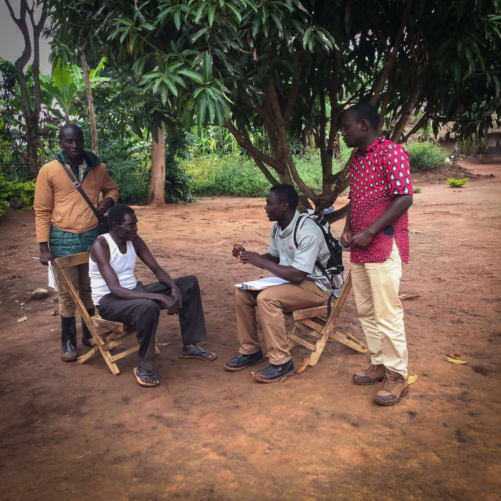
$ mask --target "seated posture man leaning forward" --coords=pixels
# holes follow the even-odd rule
[[[194,358],[211,362],[216,358],[215,354],[197,345],[206,338],[206,329],[199,285],[196,276],[186,276],[174,279],[158,264],[145,243],[137,234],[137,219],[134,212],[130,207],[118,204],[111,209],[108,216],[110,232],[99,237],[92,246],[90,255],[89,268],[93,302],[97,306],[100,316],[105,319],[122,322],[135,329],[140,346],[139,353],[139,366],[133,370],[138,383],[142,386],[157,386],[159,381],[154,369],[155,339],[161,309],[167,309],[169,314],[179,313],[183,346],[180,353],[180,358]],[[140,258],[156,276],[159,282],[144,286],[135,277],[136,255]]]
[[[360,103],[345,111],[342,119],[344,140],[349,147],[357,147],[358,151],[351,157],[350,176],[350,207],[341,241],[346,246],[351,246],[351,275],[358,316],[365,334],[371,357],[370,367],[353,375],[353,382],[360,385],[373,384],[384,380],[383,384],[374,397],[376,403],[382,405],[394,405],[408,391],[407,378],[407,367],[408,357],[403,310],[399,297],[399,286],[402,273],[402,261],[407,264],[409,257],[408,218],[407,210],[412,203],[412,188],[408,155],[403,147],[377,135],[379,118],[375,109],[367,103]]]
[[[322,231],[313,221],[306,219],[297,232],[297,249],[294,243],[294,230],[299,214],[296,210],[298,203],[298,195],[291,185],[281,184],[273,187],[267,196],[265,210],[270,221],[276,221],[271,234],[271,241],[267,253],[262,255],[247,251],[242,247],[233,249],[233,255],[239,258],[242,263],[248,263],[268,271],[290,282],[265,289],[261,291],[236,290],[235,299],[237,332],[240,344],[240,354],[227,362],[224,367],[229,371],[237,371],[259,362],[264,358],[258,339],[256,321],[256,307],[258,309],[270,366],[252,374],[255,380],[262,383],[272,383],[295,371],[289,350],[285,325],[284,313],[299,309],[322,305],[326,303],[331,293],[331,286],[329,281],[322,273],[316,262],[325,265],[329,257],[329,253]]]

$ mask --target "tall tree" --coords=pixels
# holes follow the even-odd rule
[[[458,0],[454,2],[436,2],[432,0],[374,0],[370,6],[371,13],[367,16],[367,3],[359,0],[191,0],[184,2],[161,0],[137,3],[111,0],[95,11],[92,0],[74,0],[70,6],[63,0],[49,0],[54,9],[56,44],[69,44],[82,26],[96,34],[94,40],[126,78],[133,78],[146,95],[159,101],[152,119],[158,123],[173,115],[188,125],[194,118],[199,124],[224,123],[271,183],[293,181],[318,209],[329,206],[347,185],[348,168],[336,171],[333,160],[338,147],[341,112],[361,98],[370,98],[385,119],[383,131],[397,141],[408,137],[406,126],[411,113],[420,118],[411,132],[416,132],[430,120],[435,125],[457,119],[459,133],[468,133],[467,125],[480,131],[489,122],[493,110],[501,111],[499,88],[501,37],[500,0]],[[291,151],[290,139],[313,132],[321,161],[322,191],[316,192],[300,177]],[[251,131],[257,127],[264,129],[268,139],[268,149],[253,143]],[[344,215],[341,209],[332,215],[333,219]]]
[[[23,51],[19,58],[15,61],[16,75],[20,87],[26,128],[27,152],[23,155],[29,166],[28,175],[33,178],[37,175],[38,169],[39,129],[39,122],[41,109],[40,70],[40,37],[46,21],[49,7],[46,3],[42,3],[39,18],[37,22],[35,12],[40,2],[34,1],[30,3],[26,0],[20,0],[18,17],[9,0],[5,0],[11,17],[19,29],[23,37],[24,45]],[[32,89],[28,88],[24,69],[31,60],[33,83]]]

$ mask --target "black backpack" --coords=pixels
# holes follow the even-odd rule
[[[296,249],[298,248],[297,235],[297,231],[307,218],[315,222],[322,232],[330,254],[329,258],[325,266],[318,261],[315,263],[329,281],[334,291],[341,288],[344,281],[344,267],[342,257],[342,248],[339,242],[331,233],[329,224],[323,214],[315,214],[301,214],[296,223],[293,235],[293,239]]]

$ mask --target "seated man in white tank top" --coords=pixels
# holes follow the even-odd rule
[[[198,281],[195,276],[186,276],[174,279],[158,264],[145,243],[137,234],[137,218],[132,208],[118,204],[111,209],[108,216],[110,232],[99,237],[91,247],[89,270],[93,301],[103,319],[123,322],[135,329],[140,346],[138,367],[133,370],[139,384],[143,386],[155,386],[159,384],[153,363],[155,351],[155,338],[161,309],[166,309],[169,314],[179,314],[183,345],[180,354],[180,358],[194,358],[206,361],[213,361],[217,355],[197,345],[207,337]],[[136,281],[134,270],[137,255],[157,277],[158,282],[143,287],[141,283]]]

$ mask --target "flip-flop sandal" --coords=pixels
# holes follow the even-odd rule
[[[199,346],[195,345],[190,345],[189,351],[183,351],[183,350],[179,353],[180,358],[189,359],[196,359],[204,361],[212,361],[218,358],[216,354]]]
[[[133,372],[139,385],[145,387],[154,387],[159,385],[160,383],[156,375],[153,371],[141,371],[137,367],[133,369]],[[152,379],[153,382],[143,379],[145,378]]]

